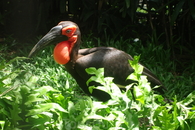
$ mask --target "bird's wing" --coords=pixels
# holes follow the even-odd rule
[[[125,86],[135,81],[130,80],[126,80],[129,75],[134,72],[133,68],[130,66],[128,60],[133,60],[133,58],[128,54],[124,52],[114,48],[110,47],[96,47],[98,48],[84,49],[79,50],[79,54],[80,56],[76,61],[75,66],[75,70],[79,78],[77,78],[77,81],[85,92],[89,94],[87,85],[86,87],[86,81],[91,77],[85,71],[85,69],[91,67],[100,68],[104,68],[104,75],[107,77],[114,77],[114,79],[113,81],[120,86]],[[144,69],[143,74],[147,76],[147,78],[151,83],[153,86],[157,85],[161,85],[161,83],[151,71],[144,67]],[[98,92],[97,92],[93,94],[97,94],[97,98],[98,96]]]
[[[133,58],[128,54],[115,48],[109,47],[98,47],[94,48],[86,49],[81,49],[79,50],[79,54],[83,56],[76,61],[76,66],[78,73],[83,74],[79,71],[83,71],[86,68],[92,67],[101,68],[103,67],[105,71],[105,76],[108,76],[116,78],[114,79],[115,83],[123,85],[126,85],[133,81],[128,82],[126,79],[133,71],[134,73],[134,71],[130,65],[129,66],[128,60],[133,60]],[[152,86],[158,85],[162,85],[162,84],[156,76],[148,69],[146,67],[142,65],[144,67],[143,74],[144,75],[146,75],[149,81],[150,83],[151,81]]]

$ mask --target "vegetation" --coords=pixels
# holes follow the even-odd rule
[[[140,38],[143,42],[147,41],[149,36],[153,36],[154,44],[163,44],[167,49],[172,49],[172,53],[176,53],[174,58],[178,57],[177,53],[182,48],[186,48],[189,50],[193,50],[194,44],[195,15],[195,11],[194,0],[123,0],[125,1],[117,0],[80,0],[80,4],[75,0],[54,0],[40,1],[4,0],[0,6],[0,26],[2,29],[0,35],[6,35],[1,33],[13,34],[17,38],[24,41],[38,34],[45,34],[52,27],[61,21],[66,20],[70,20],[76,22],[82,30],[82,34],[88,34],[92,32],[97,37],[104,38],[102,34],[106,32],[111,36],[119,39],[121,35],[126,38]],[[182,49],[184,55],[186,50]]]
[[[127,91],[120,91],[116,85],[112,81],[111,77],[104,78],[102,69],[96,70],[93,68],[86,69],[88,73],[93,75],[88,82],[95,80],[96,82],[100,82],[102,85],[97,88],[110,94],[113,99],[106,102],[101,102],[91,97],[86,96],[80,89],[72,77],[65,71],[64,67],[55,63],[52,57],[52,53],[53,47],[48,47],[35,57],[32,60],[24,57],[17,57],[12,59],[8,62],[6,53],[3,53],[6,49],[8,53],[9,46],[2,46],[1,54],[2,58],[0,66],[0,129],[5,130],[18,129],[47,130],[70,130],[75,129],[86,130],[107,129],[111,130],[122,129],[139,129],[144,130],[148,129],[159,130],[166,130],[164,129],[174,130],[178,129],[185,130],[189,129],[190,130],[195,129],[195,119],[194,104],[195,92],[193,88],[195,76],[192,71],[195,65],[194,63],[181,74],[177,74],[174,62],[169,60],[170,52],[165,50],[160,46],[154,47],[151,43],[146,47],[142,46],[141,41],[137,40],[137,39],[127,47],[122,46],[134,40],[122,40],[117,41],[108,38],[105,44],[116,47],[134,55],[142,54],[141,55],[140,61],[147,65],[162,81],[168,90],[164,95],[161,95],[152,90],[145,76],[140,75],[143,68],[137,64],[139,57],[134,57],[134,61],[129,63],[136,69],[135,73],[127,77],[138,81],[138,84],[130,85],[126,86]],[[83,40],[83,47],[87,46],[92,47],[91,37],[85,37]],[[29,55],[24,50],[21,55]],[[89,87],[92,92],[94,87]],[[101,42],[100,38],[95,40]],[[14,57],[16,53],[11,55]]]
[[[28,129],[37,130],[72,130],[76,129],[85,130],[110,130],[139,129],[144,130],[148,129],[157,130],[195,130],[195,109],[194,105],[195,91],[195,56],[194,47],[195,23],[195,11],[194,0],[106,0],[80,0],[79,4],[77,0],[53,0],[41,1],[3,0],[0,5],[0,111],[0,129],[5,130],[24,130]],[[75,81],[66,71],[64,67],[55,63],[52,56],[53,46],[48,47],[35,57],[31,59],[26,58],[33,45],[39,40],[33,37],[46,34],[50,28],[64,20],[70,20],[76,22],[80,27],[82,34],[82,48],[98,46],[111,46],[122,50],[134,56],[141,56],[136,58],[130,64],[135,67],[135,73],[127,77],[138,81],[138,84],[131,84],[126,87],[127,91],[120,91],[112,81],[111,77],[103,77],[103,69],[88,68],[88,73],[93,75],[89,82],[94,80],[99,82],[103,85],[96,88],[107,92],[111,95],[112,99],[107,102],[100,102],[95,99],[84,94],[78,86]],[[142,68],[137,64],[138,60],[157,75],[167,89],[166,94],[160,94],[155,92],[155,88],[151,88],[145,76],[140,75]],[[91,86],[89,91],[93,91],[93,86]]]

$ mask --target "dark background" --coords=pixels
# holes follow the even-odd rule
[[[171,49],[173,53],[173,58],[179,58],[185,60],[194,60],[195,42],[194,38],[195,36],[195,0],[122,0],[52,0],[1,0],[0,5],[0,38],[4,39],[10,35],[21,43],[30,41],[34,37],[46,34],[50,29],[61,21],[66,20],[70,20],[76,22],[79,26],[82,32],[82,35],[87,35],[91,34],[95,37],[98,37],[106,41],[105,34],[116,40],[121,37],[125,39],[132,38],[139,38],[142,42],[142,44],[146,44],[147,41],[152,39],[152,44],[161,45],[166,49]]]

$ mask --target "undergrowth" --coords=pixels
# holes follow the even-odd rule
[[[126,44],[132,41],[122,39],[118,41],[108,41],[111,45],[123,50],[132,55],[137,55],[141,53],[140,61],[155,73],[167,88],[167,92],[163,95],[155,94],[145,76],[141,75],[143,68],[137,64],[139,57],[135,57],[133,62],[130,62],[131,66],[135,68],[135,72],[128,77],[139,82],[136,84],[131,84],[126,87],[127,91],[120,91],[118,87],[113,83],[111,77],[103,77],[103,69],[88,68],[86,71],[93,75],[87,82],[95,81],[103,85],[95,88],[92,85],[89,90],[98,89],[105,91],[111,95],[112,99],[107,102],[101,102],[91,97],[84,95],[72,77],[65,71],[64,67],[55,63],[52,56],[52,48],[50,47],[42,51],[37,57],[30,59],[23,57],[14,58],[8,62],[2,58],[0,66],[0,129],[5,130],[21,130],[25,129],[40,130],[76,130],[124,130],[128,129],[133,130],[146,130],[150,129],[155,130],[181,130],[195,130],[195,109],[194,104],[195,92],[193,88],[195,79],[194,74],[187,71],[181,74],[174,74],[176,71],[174,63],[170,60],[169,51],[166,51],[160,46],[155,47],[151,45],[147,47],[143,47],[139,41],[131,44]],[[87,45],[89,46],[93,43],[89,41],[86,43],[84,42],[83,46]],[[193,65],[187,69],[192,70],[194,65]],[[128,47],[120,46],[120,45],[128,45]]]

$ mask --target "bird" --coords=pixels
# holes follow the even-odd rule
[[[46,35],[42,37],[32,49],[28,56],[29,58],[35,55],[38,51],[42,49],[46,46],[53,44],[57,44],[54,49],[53,54],[54,59],[57,63],[62,64],[65,66],[67,72],[71,74],[71,75],[76,81],[79,86],[85,93],[96,98],[101,101],[108,101],[112,97],[107,93],[98,89],[94,89],[91,94],[88,87],[91,85],[97,86],[97,83],[93,82],[89,85],[86,84],[86,82],[91,76],[86,72],[86,68],[95,67],[96,69],[100,68],[104,68],[104,77],[113,77],[113,82],[121,86],[125,86],[130,84],[134,81],[126,78],[135,71],[129,64],[129,60],[133,60],[132,56],[128,54],[121,50],[119,50],[113,47],[99,47],[80,49],[81,41],[81,33],[79,28],[77,24],[71,21],[62,21],[52,28]],[[148,69],[142,65],[144,68],[142,74],[147,76],[148,81],[151,83],[151,86],[163,86],[160,80]],[[161,91],[163,89],[163,88],[159,90]]]

